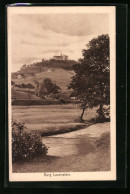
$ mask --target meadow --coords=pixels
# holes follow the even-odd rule
[[[13,119],[17,120],[17,121],[25,124],[29,131],[31,130],[38,131],[40,132],[42,136],[47,135],[51,135],[61,133],[63,133],[83,128],[87,125],[79,122],[79,118],[81,113],[81,110],[78,104],[67,104],[65,105],[48,105],[28,106],[12,106],[12,109]],[[84,119],[88,121],[96,116],[96,110],[95,108],[91,110],[90,109],[86,110],[85,114],[84,115]]]
[[[90,122],[91,119],[95,118],[96,114],[96,108],[86,110],[84,115],[85,123],[80,123],[79,119],[81,112],[78,104],[67,104],[65,105],[52,105],[30,106],[12,106],[13,118],[20,122],[24,123],[30,133],[32,130],[39,132],[43,136],[42,140],[48,148],[48,152],[46,156],[43,155],[28,161],[21,161],[13,163],[13,172],[17,172],[21,173],[26,172],[78,172],[107,171],[110,170],[110,148],[109,137],[108,139],[110,127],[109,123],[99,123],[95,124]],[[107,133],[107,136],[101,136]],[[96,146],[98,142],[98,147]]]

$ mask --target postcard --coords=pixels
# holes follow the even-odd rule
[[[8,110],[9,124],[8,128],[9,144],[9,181],[93,181],[116,180],[116,26],[116,10],[115,6],[24,6],[8,6],[7,11],[8,66]]]

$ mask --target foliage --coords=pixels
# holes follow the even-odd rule
[[[11,85],[15,85],[15,82],[13,81],[11,81]]]
[[[24,99],[26,100],[22,99],[24,100],[19,99],[15,99],[12,101],[12,105],[24,106],[37,105],[60,105],[64,103],[60,101],[62,100],[61,99],[57,100],[53,99],[48,101],[43,99],[42,100],[38,100],[28,99],[29,100]],[[70,100],[64,100],[65,103],[68,104],[72,103],[72,101]]]
[[[60,99],[59,101],[64,104],[67,102],[63,99]]]
[[[12,121],[12,158],[13,162],[27,159],[31,159],[41,155],[45,155],[47,152],[47,147],[42,143],[41,138],[39,134],[35,132],[36,133],[32,132],[28,133],[25,131],[25,127],[24,124],[14,121]]]
[[[61,68],[67,70],[72,70],[72,66],[77,62],[73,60],[65,60],[67,61],[63,60],[65,61],[61,60],[58,61],[53,59],[45,60],[46,59],[43,60],[40,62],[35,63],[35,66],[40,67],[44,68],[42,67],[52,68]]]
[[[25,88],[34,89],[34,86],[30,83],[26,83],[28,84],[21,83],[23,84],[15,84],[15,86],[21,88]]]
[[[50,78],[48,78],[44,79],[44,82],[43,82],[47,90],[48,95],[49,94],[51,93],[55,94],[59,92],[60,88],[59,86],[52,82]]]
[[[21,88],[21,84],[15,84],[16,87]]]
[[[34,89],[34,86],[30,83],[26,83],[28,84],[24,84],[24,86],[25,88]]]
[[[102,122],[107,121],[105,122],[110,121],[110,105],[106,106],[103,106],[102,110],[104,118],[103,116],[103,118],[99,116],[97,118],[96,117],[96,122]],[[100,109],[101,108],[97,109],[98,116],[99,114],[100,116]]]
[[[110,101],[110,89],[109,68],[109,61],[110,63],[109,54],[109,36],[107,35],[101,35],[96,38],[92,39],[87,45],[87,49],[82,50],[83,54],[83,58],[79,60],[79,64],[75,64],[74,66],[75,76],[73,76],[72,80],[69,86],[68,87],[69,89],[72,88],[75,94],[76,95],[77,95],[81,102],[81,107],[83,111],[81,115],[81,120],[82,120],[84,112],[86,108],[92,108],[98,106],[99,106],[97,113],[98,113],[101,120],[103,120],[105,116],[103,110],[103,106],[105,105],[109,105]]]
[[[76,61],[72,60],[57,61],[53,59],[48,59],[50,60],[43,60],[39,62],[36,62],[32,64],[28,65],[23,65],[23,67],[18,71],[12,74],[13,78],[14,77],[20,74],[23,76],[24,73],[27,76],[32,74],[32,76],[33,76],[38,73],[44,71],[45,71],[46,68],[59,68],[67,70],[72,70],[73,68],[72,66],[76,63],[77,63]]]
[[[59,86],[52,82],[50,78],[45,78],[47,79],[44,79],[42,83],[39,83],[39,82],[35,80],[36,88],[35,87],[36,93],[36,95],[40,97],[42,97],[46,95],[53,94],[57,94],[60,90],[61,88]]]

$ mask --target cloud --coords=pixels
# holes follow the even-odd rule
[[[55,32],[64,34],[72,36],[86,36],[91,34],[95,31],[96,32],[101,33],[101,31],[105,29],[107,32],[108,30],[108,22],[109,24],[108,15],[106,14],[55,14],[51,15],[53,14],[48,15],[48,14],[44,16],[43,17],[38,19],[41,21],[42,27],[44,30],[47,29],[52,30]]]
[[[104,14],[78,14],[80,15],[72,14],[61,14],[25,15],[19,15],[12,16],[11,21],[12,19],[11,26],[11,42],[12,62],[13,66],[12,67],[13,71],[17,70],[24,64],[30,64],[36,61],[40,61],[44,58],[47,59],[51,58],[55,55],[59,55],[61,53],[68,55],[70,59],[77,59],[82,57],[82,49],[84,49],[86,44],[93,38],[99,36],[97,35],[105,34],[109,32],[108,27],[108,16]]]

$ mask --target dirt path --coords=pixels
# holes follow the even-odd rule
[[[92,153],[95,149],[95,145],[94,143],[95,139],[100,137],[103,133],[108,132],[109,132],[110,124],[108,123],[99,123],[86,128],[68,133],[56,135],[45,137],[43,138],[43,142],[48,148],[48,155],[53,156],[57,156],[62,157],[70,155],[76,155]]]

